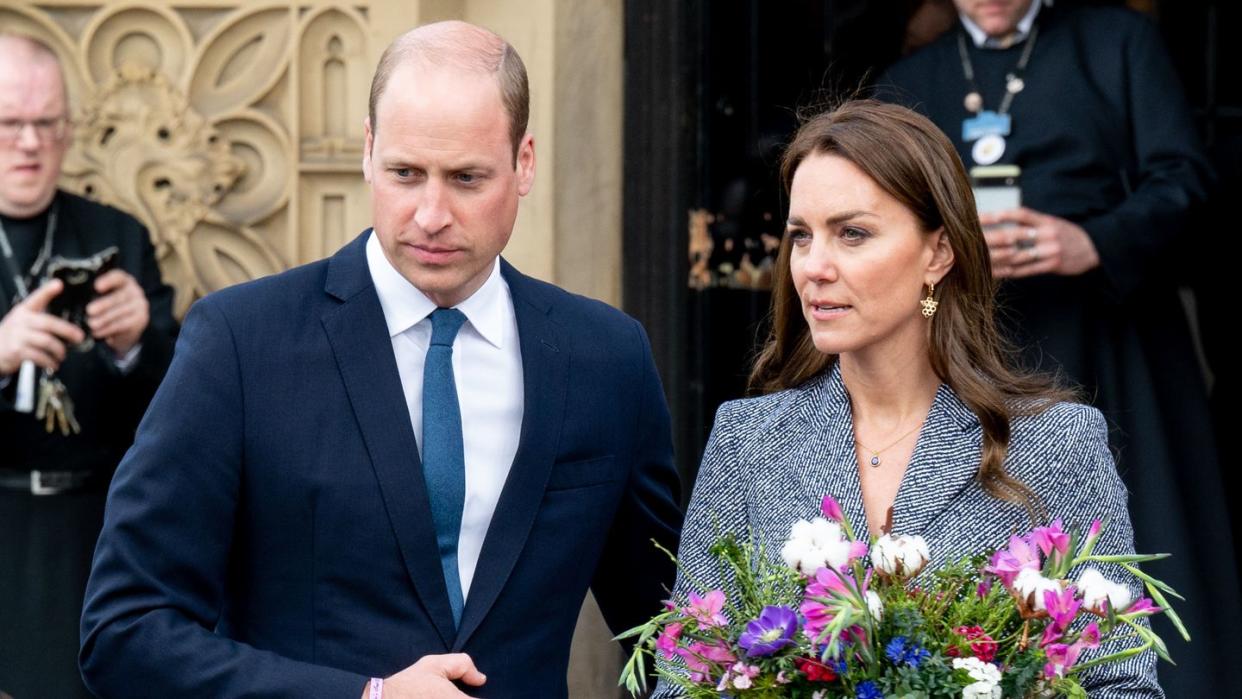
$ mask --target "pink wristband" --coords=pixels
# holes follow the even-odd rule
[[[382,695],[384,679],[380,678],[371,678],[370,683],[370,692],[369,699],[381,699]]]

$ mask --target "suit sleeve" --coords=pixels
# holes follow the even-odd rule
[[[100,697],[338,697],[352,699],[360,695],[366,680],[361,675],[298,662],[233,641],[214,632],[223,608],[243,464],[244,391],[237,352],[227,320],[210,297],[197,303],[188,317],[170,369],[138,431],[136,440],[114,477],[84,603],[80,663],[86,685]]]
[[[1066,443],[1062,463],[1080,475],[1075,477],[1083,487],[1073,489],[1075,495],[1063,503],[1049,503],[1052,515],[1063,517],[1067,524],[1084,530],[1092,520],[1098,519],[1106,524],[1093,552],[1100,555],[1128,555],[1134,553],[1133,531],[1127,505],[1127,492],[1116,470],[1108,445],[1107,423],[1099,410],[1084,407]],[[1085,671],[1079,680],[1092,699],[1161,699],[1164,694],[1157,681],[1156,669],[1158,658],[1154,651],[1148,650],[1124,662],[1096,667]],[[1136,600],[1144,594],[1141,583],[1119,566],[1097,565],[1106,578],[1127,584]],[[1118,640],[1084,652],[1079,662],[1115,652],[1134,643]],[[1074,570],[1070,575],[1076,579],[1082,570]],[[1142,625],[1150,626],[1145,618]]]
[[[611,629],[616,634],[642,623],[657,613],[676,570],[671,560],[653,544],[655,540],[670,551],[677,547],[682,521],[680,502],[680,482],[673,458],[671,423],[667,404],[645,332],[636,321],[632,321],[640,351],[640,360],[635,379],[639,384],[635,424],[630,438],[631,466],[627,485],[592,583],[592,590]]]
[[[734,404],[726,403],[719,408],[694,486],[678,553],[681,569],[677,576],[673,598],[683,604],[692,590],[701,595],[713,589],[723,589],[728,596],[733,582],[722,577],[722,567],[710,553],[711,547],[725,531],[741,535],[749,529],[745,498],[739,491],[741,483],[737,462],[736,433],[731,416]],[[651,699],[671,699],[682,696],[681,689],[662,679],[657,685]],[[657,656],[657,666],[664,670],[685,672],[685,668]]]
[[[1081,223],[1099,251],[1102,269],[1113,290],[1123,299],[1140,289],[1147,279],[1167,274],[1168,256],[1185,233],[1194,210],[1205,202],[1213,177],[1210,165],[1198,141],[1195,126],[1175,72],[1154,26],[1141,18],[1133,18],[1133,32],[1128,33],[1123,52],[1120,90],[1130,137],[1131,160],[1122,173],[1130,194],[1116,209]]]

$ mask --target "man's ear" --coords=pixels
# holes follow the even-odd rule
[[[535,157],[533,137],[529,132],[523,138],[519,145],[516,161],[516,167],[518,179],[518,192],[520,196],[525,196],[532,189],[535,172]]]
[[[364,117],[364,146],[362,162],[362,168],[365,181],[371,184],[372,180],[372,163],[373,133],[370,121],[370,117]]]

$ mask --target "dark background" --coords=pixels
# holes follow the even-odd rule
[[[799,110],[813,110],[858,93],[908,48],[907,24],[923,0],[729,0],[630,0],[626,3],[625,156],[623,306],[647,327],[673,415],[679,465],[687,484],[692,483],[718,404],[745,395],[745,380],[754,352],[765,336],[769,297],[759,271],[771,256],[764,244],[780,237],[786,212],[776,170],[781,149],[796,128]],[[1226,362],[1225,336],[1236,285],[1226,285],[1238,259],[1238,217],[1226,204],[1242,190],[1242,81],[1228,67],[1242,64],[1242,42],[1230,39],[1242,20],[1242,3],[1214,0],[1092,2],[1056,0],[1060,3],[1129,5],[1150,15],[1160,28],[1221,179],[1212,209],[1188,232],[1170,273],[1181,276],[1214,380],[1212,398],[1220,435],[1232,421],[1225,404],[1237,394],[1236,367]],[[714,245],[698,288],[690,285],[690,220],[697,211]],[[1237,458],[1222,449],[1223,466],[1232,479]]]

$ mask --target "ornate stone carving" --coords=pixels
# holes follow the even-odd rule
[[[242,174],[244,165],[214,128],[189,108],[186,99],[171,86],[165,76],[139,64],[126,62],[113,75],[107,84],[85,105],[75,123],[75,144],[64,173],[64,186],[120,207],[139,218],[150,230],[160,260],[175,256],[178,269],[195,269],[188,238]],[[179,309],[188,306],[189,299],[209,291],[196,274],[179,286]]]
[[[132,213],[148,226],[166,279],[177,289],[177,314],[205,293],[330,254],[365,226],[369,218],[365,185],[359,172],[367,89],[372,65],[366,2],[303,5],[290,2],[222,2],[214,3],[7,3],[0,10],[0,24],[41,37],[60,54],[70,90],[76,136],[66,164],[63,186]]]

